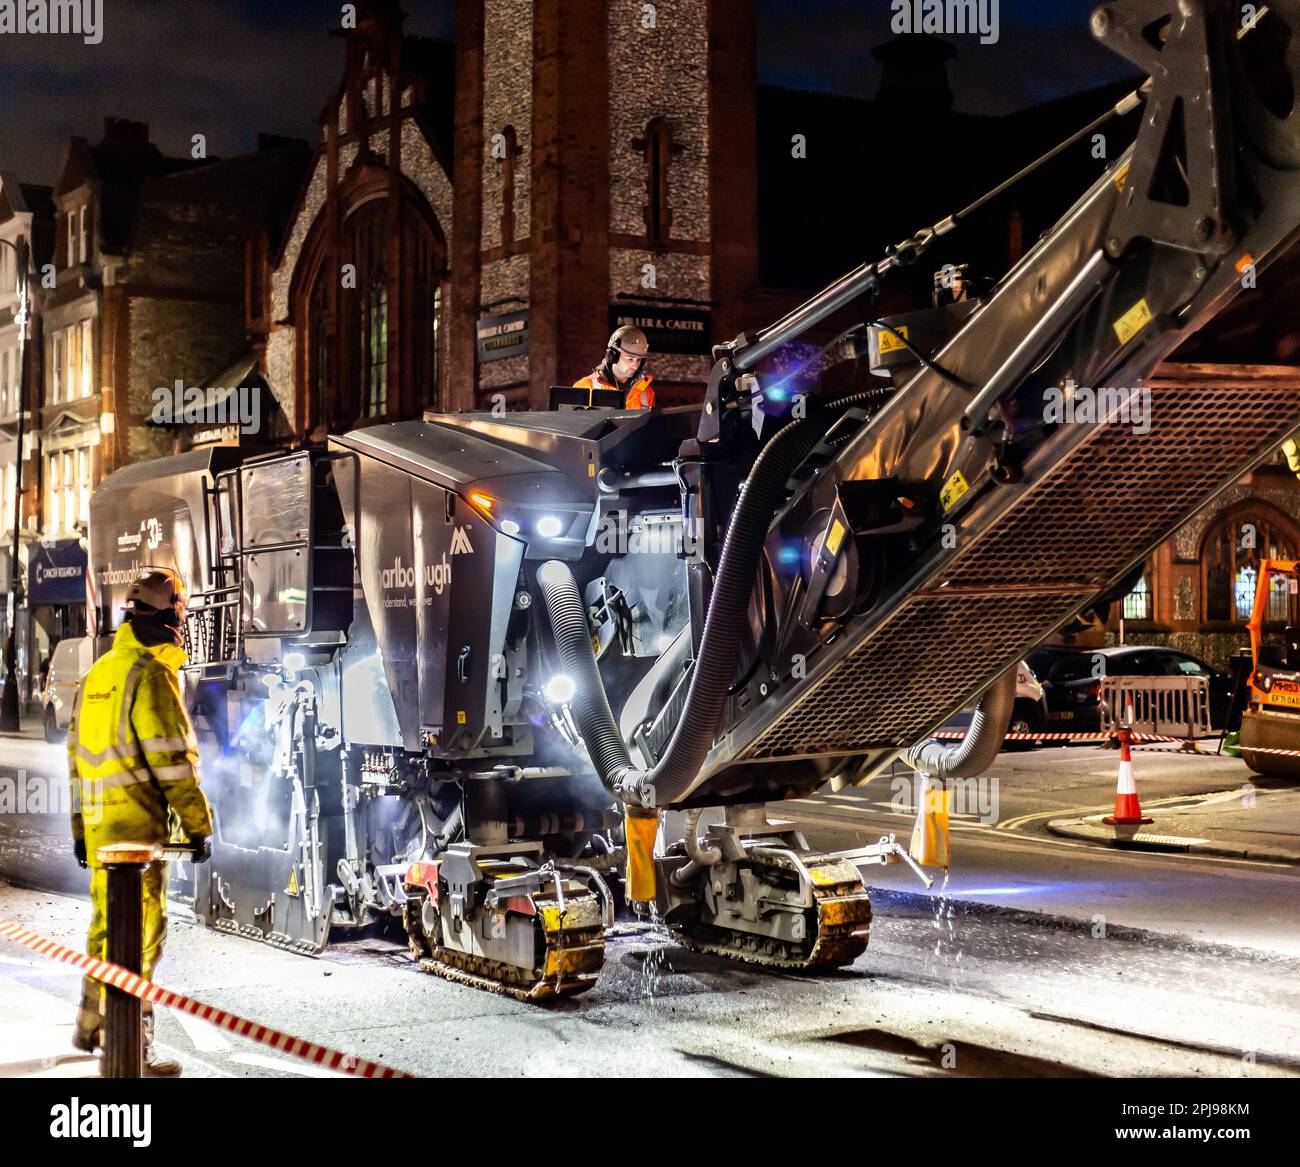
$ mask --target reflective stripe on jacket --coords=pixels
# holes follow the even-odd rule
[[[174,810],[188,838],[208,836],[213,830],[208,805],[199,785],[197,740],[184,706],[177,674],[186,654],[175,645],[144,646],[127,621],[117,631],[112,649],[94,664],[80,683],[68,736],[68,761],[72,795],[72,827],[74,839],[85,839],[88,862],[94,865],[97,848],[116,842],[166,843],[168,836],[168,809]]]
[[[651,383],[653,378],[643,373],[627,390],[624,408],[630,410],[653,409],[655,404],[655,394]],[[617,390],[619,386],[606,379],[601,368],[574,383],[574,388],[609,390]]]

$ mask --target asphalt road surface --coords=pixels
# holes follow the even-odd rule
[[[610,939],[600,984],[584,996],[549,1007],[531,1006],[440,980],[415,968],[396,933],[358,936],[311,960],[211,931],[177,914],[157,981],[262,1023],[418,1074],[759,1076],[884,1075],[927,1076],[1294,1076],[1300,1072],[1300,911],[1296,867],[1113,851],[1050,836],[1042,824],[1063,812],[1104,807],[1113,797],[1115,754],[1074,748],[1004,756],[954,823],[950,896],[925,891],[904,865],[870,869],[876,912],[871,945],[850,969],[818,977],[767,971],[686,951],[649,924],[622,925]],[[77,993],[76,973],[0,941],[0,1074],[77,1074],[89,1066],[66,1045]],[[0,819],[0,867],[30,886],[0,885],[0,914],[80,948],[88,916],[83,873],[69,866],[57,814]],[[849,846],[910,828],[910,784],[900,776],[882,775],[866,787],[782,807],[799,819],[815,846]],[[194,1020],[162,1013],[158,1038],[194,1076],[297,1076],[322,1072]],[[1239,762],[1147,754],[1136,762],[1143,798],[1158,799],[1202,791],[1231,791],[1248,780]],[[6,741],[0,762],[43,770],[58,753],[32,742],[19,758]]]

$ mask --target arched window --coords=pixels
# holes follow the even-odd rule
[[[308,367],[306,372],[314,414],[309,420],[310,425],[322,428],[328,434],[332,422],[329,392],[330,359],[329,355],[332,332],[329,297],[329,273],[323,264],[313,284],[310,297],[308,332],[310,343],[307,353]]]
[[[1123,600],[1123,615],[1126,620],[1152,620],[1152,597],[1149,585],[1148,575],[1145,571],[1131,592]]]
[[[412,361],[416,405],[435,408],[439,405],[439,375],[441,312],[441,272],[432,236],[426,232],[416,237],[410,250],[413,273],[413,317],[414,323]]]
[[[387,268],[388,222],[386,199],[374,199],[362,206],[347,222],[351,245],[351,262],[355,265],[356,287],[349,297],[351,301],[349,349],[353,357],[351,364],[353,396],[360,417],[382,417],[388,414],[388,278]]]
[[[295,374],[300,432],[304,437],[323,428],[326,433],[341,433],[363,419],[399,420],[415,416],[438,401],[442,295],[447,276],[445,239],[420,194],[402,180],[401,197],[394,208],[388,172],[376,170],[361,173],[340,197],[342,209],[338,232],[332,235],[327,217],[320,216],[303,249],[291,290],[297,344]]]
[[[500,229],[502,247],[509,253],[515,238],[515,209],[516,160],[518,152],[517,133],[513,126],[507,124],[502,131],[504,154],[500,161],[501,169],[501,197],[502,201]]]
[[[644,139],[644,147],[647,172],[648,202],[644,213],[648,236],[653,242],[666,242],[669,238],[672,216],[669,198],[669,167],[675,150],[670,124],[664,118],[656,118],[647,124]]]
[[[1251,616],[1260,562],[1265,558],[1288,559],[1295,557],[1296,539],[1283,520],[1257,504],[1235,511],[1209,530],[1202,546],[1206,621],[1245,623]],[[1294,603],[1285,578],[1278,578],[1271,583],[1266,620],[1287,623],[1294,622]]]

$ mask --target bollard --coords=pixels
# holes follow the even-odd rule
[[[117,843],[97,849],[98,863],[107,870],[106,914],[107,938],[105,959],[138,974],[142,972],[143,924],[142,901],[143,897],[142,874],[145,866],[162,858],[162,849],[153,844]],[[107,984],[103,1033],[104,1055],[103,1076],[111,1078],[140,1078],[142,1073],[142,1002],[137,998]]]

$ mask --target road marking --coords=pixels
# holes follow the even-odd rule
[[[1102,813],[1110,813],[1113,809],[1113,804],[1108,803],[1100,806],[1065,808],[1019,816],[999,822],[996,826],[996,830],[1013,831],[1033,822],[1068,817],[1077,817]],[[1142,798],[1143,807],[1168,807],[1191,802],[1201,797],[1194,795],[1181,795],[1152,799]],[[1240,791],[1226,792],[1234,796],[1240,796]]]
[[[171,1010],[171,1015],[178,1023],[197,1050],[207,1053],[216,1053],[228,1051],[233,1047],[214,1026],[181,1010]]]

